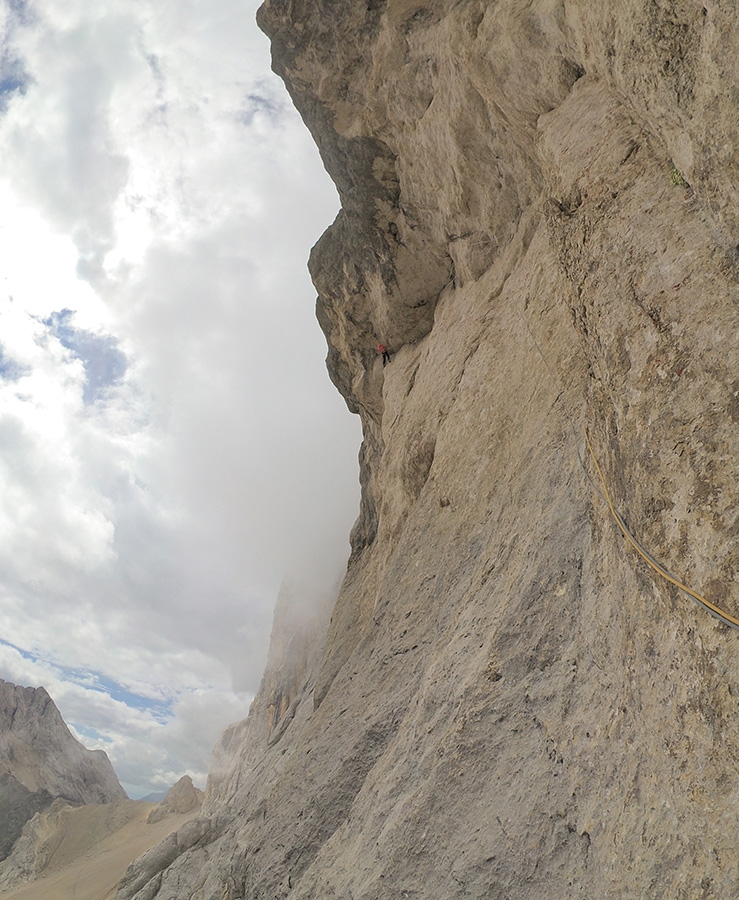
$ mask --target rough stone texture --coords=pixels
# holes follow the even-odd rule
[[[24,825],[35,814],[48,807],[55,797],[72,804],[105,803],[127,798],[106,755],[101,750],[89,751],[72,736],[53,702],[44,688],[30,688],[18,686],[0,679],[0,861],[8,856]]]
[[[5,860],[10,853],[15,843],[21,834],[24,824],[36,814],[50,805],[52,801],[52,796],[45,791],[31,792],[12,776],[4,773],[0,778],[0,861]]]
[[[218,749],[201,819],[133,867],[120,898],[218,900],[245,898],[507,898],[723,898],[737,893],[739,637],[651,572],[624,542],[609,512],[583,438],[587,427],[615,502],[634,532],[673,573],[734,613],[739,613],[738,487],[739,403],[739,121],[736,86],[739,45],[735,5],[726,2],[545,0],[266,0],[258,20],[272,38],[275,69],[285,80],[339,188],[344,210],[311,255],[320,321],[328,337],[330,376],[363,422],[362,503],[347,575],[326,630],[294,657],[275,651],[248,720],[227,730]],[[374,351],[380,340],[394,356],[384,370]]]
[[[167,793],[164,799],[153,808],[147,818],[147,822],[151,824],[158,822],[169,816],[195,812],[202,806],[204,792],[194,787],[192,780],[189,775],[183,775]]]
[[[7,772],[30,791],[46,791],[54,798],[61,798],[72,804],[105,803],[127,798],[125,792],[119,783],[107,756],[102,750],[88,750],[73,737],[48,693],[43,687],[33,688],[18,686],[0,679],[0,773]]]

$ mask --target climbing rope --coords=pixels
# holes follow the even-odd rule
[[[594,452],[585,428],[585,439],[603,488],[610,511],[624,535],[638,553],[647,563],[654,570],[665,579],[693,599],[717,619],[735,630],[739,630],[739,619],[724,611],[702,596],[685,585],[668,573],[666,569],[652,557],[632,535],[621,516],[615,508],[613,503],[604,477]]]
[[[714,617],[735,630],[739,631],[739,619],[720,608],[672,576],[632,535],[623,519],[614,506],[603,474],[594,452],[586,429],[584,429],[586,442],[601,483],[608,506],[621,531],[632,546],[651,568],[661,576],[695,601]],[[557,391],[557,400],[561,400],[564,392],[546,358],[523,313],[519,309],[519,315],[544,364]],[[596,486],[592,481],[586,465],[580,453],[571,418],[565,409],[564,415],[572,435],[579,462],[586,476],[598,493]]]

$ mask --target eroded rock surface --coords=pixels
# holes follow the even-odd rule
[[[5,858],[20,835],[24,824],[35,814],[46,808],[56,797],[72,805],[108,803],[127,798],[104,751],[86,749],[73,737],[48,693],[43,687],[33,688],[18,686],[0,679],[0,860]]]
[[[738,615],[739,371],[737,31],[735,5],[721,2],[513,0],[266,0],[258,19],[273,41],[275,70],[284,78],[341,192],[343,211],[310,258],[332,378],[363,422],[362,499],[347,576],[327,627],[294,658],[274,653],[249,718],[224,734],[199,822],[133,871],[121,898],[152,899],[491,897],[513,900],[640,897],[721,898],[736,894],[739,785],[739,636],[652,572],[626,544],[611,515],[583,435],[586,427],[613,499],[632,531],[671,572],[734,615]],[[374,347],[386,343],[393,359],[384,369]]]
[[[203,804],[204,792],[195,787],[190,776],[184,774],[167,793],[164,799],[153,808],[147,818],[147,822],[151,824],[161,821],[170,815],[178,815],[197,812]]]

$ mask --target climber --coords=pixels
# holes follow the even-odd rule
[[[380,342],[377,346],[377,352],[381,355],[383,367],[390,361],[390,355],[385,345]]]

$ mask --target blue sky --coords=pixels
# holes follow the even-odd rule
[[[55,670],[59,679],[77,685],[87,691],[95,691],[122,703],[133,709],[150,712],[159,722],[164,723],[172,716],[172,700],[165,697],[155,697],[138,694],[117,683],[102,673],[60,665],[56,666],[38,655],[15,646],[10,641],[0,640],[0,644],[16,653],[25,661],[35,666],[46,667]],[[94,735],[99,740],[103,733],[89,725],[85,726],[79,725],[80,729]]]
[[[110,334],[98,334],[75,326],[75,311],[66,308],[52,313],[42,321],[52,336],[77,359],[82,362],[85,373],[85,379],[83,391],[83,403],[88,404],[104,398],[109,390],[122,381],[128,365],[126,356],[120,348],[118,340]]]
[[[285,578],[315,599],[334,591],[348,553],[348,534],[358,508],[357,461],[360,428],[325,375],[325,341],[314,319],[315,292],[305,269],[310,248],[337,213],[337,197],[302,122],[269,67],[269,45],[253,23],[258,3],[236,0],[114,0],[98,5],[76,0],[0,0],[0,663],[0,677],[20,684],[45,684],[67,721],[88,745],[106,748],[126,789],[135,796],[168,786],[187,771],[202,785],[214,742],[224,725],[245,715],[264,666],[274,601]]]

